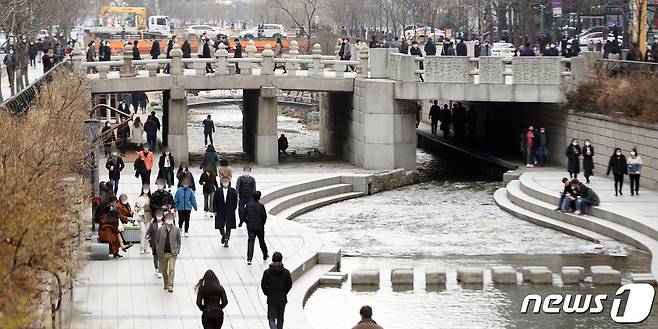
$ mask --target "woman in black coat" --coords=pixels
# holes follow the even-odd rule
[[[623,195],[622,190],[624,175],[628,174],[628,167],[626,157],[622,153],[621,148],[616,148],[614,153],[610,158],[608,166],[606,175],[609,175],[611,171],[614,177],[615,187],[615,196],[619,195]]]
[[[568,160],[567,169],[572,179],[577,179],[577,176],[580,172],[580,163],[579,158],[582,153],[577,139],[572,139],[572,143],[567,148],[565,153]]]
[[[153,60],[154,59],[158,59],[161,53],[160,49],[160,45],[158,40],[154,40],[151,47],[150,54]]]
[[[188,40],[185,40],[181,48],[182,53],[182,58],[191,58],[191,55],[192,51],[191,46]]]
[[[594,168],[593,157],[595,153],[593,147],[588,139],[585,140],[585,145],[582,149],[583,161],[583,165],[584,175],[588,184],[590,183],[589,177],[594,175],[593,170]]]
[[[134,40],[133,44],[132,53],[133,60],[141,60],[141,57],[140,52],[138,48],[138,40]]]
[[[158,178],[164,179],[167,186],[169,189],[174,183],[174,174],[175,162],[173,157],[168,149],[165,149],[164,153],[160,156],[158,164],[159,170],[158,174]]]
[[[227,306],[228,302],[226,293],[215,274],[212,270],[207,270],[203,278],[199,281],[195,287],[197,294],[196,304],[202,312],[202,324],[204,329],[219,329],[222,327],[224,319],[224,314],[223,309]]]
[[[189,186],[194,192],[195,190],[195,183],[194,178],[192,174],[189,170],[189,167],[188,162],[184,161],[180,164],[177,174],[178,183],[177,186],[179,188],[183,186],[182,182],[183,182],[185,178],[189,178]]]

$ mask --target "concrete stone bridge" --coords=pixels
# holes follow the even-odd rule
[[[313,46],[311,55],[300,55],[296,41],[291,42],[289,54],[276,58],[269,44],[260,54],[250,40],[243,58],[232,58],[222,44],[215,54],[215,58],[182,58],[182,52],[177,45],[170,53],[171,59],[133,60],[131,46],[126,46],[123,55],[104,62],[83,62],[82,51],[74,50],[73,61],[81,69],[92,67],[97,73],[89,74],[92,94],[99,100],[101,95],[141,91],[163,91],[163,139],[180,159],[186,160],[188,153],[187,128],[187,92],[199,90],[243,89],[243,150],[260,165],[274,165],[278,163],[277,146],[277,90],[321,91],[320,114],[320,147],[329,153],[366,169],[415,168],[416,118],[416,100],[446,99],[467,102],[514,102],[555,104],[565,101],[565,93],[581,79],[586,79],[594,56],[584,56],[570,59],[558,57],[515,57],[510,64],[497,57],[482,57],[478,58],[438,56],[418,57],[400,54],[394,49],[368,49],[365,45],[358,49],[358,60],[342,61],[337,57],[338,43],[333,56],[323,55],[319,45]],[[287,75],[280,74],[273,69],[275,65],[287,67]],[[214,68],[215,74],[205,74],[207,63]],[[170,66],[169,74],[157,72],[164,66]],[[356,72],[345,72],[348,66],[356,67]]]

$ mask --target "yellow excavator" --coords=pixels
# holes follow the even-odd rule
[[[145,7],[121,7],[103,6],[100,10],[101,21],[105,23],[108,21],[108,15],[113,14],[130,14],[134,15],[134,19],[135,27],[140,31],[147,31],[146,20],[146,15],[147,15]]]
[[[94,38],[109,39],[121,37],[122,39],[127,37],[133,39],[137,36],[145,39],[168,37],[171,32],[169,16],[147,16],[147,11],[145,7],[124,7],[102,6],[100,12],[101,26],[97,26],[85,27],[85,31]],[[111,17],[113,14],[121,17]]]

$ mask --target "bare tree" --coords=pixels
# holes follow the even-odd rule
[[[274,0],[280,9],[285,12],[295,25],[301,30],[306,26],[307,52],[310,47],[312,27],[314,20],[316,14],[321,7],[321,0]]]

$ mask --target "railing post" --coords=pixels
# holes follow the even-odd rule
[[[215,55],[217,59],[217,68],[215,72],[216,75],[227,75],[228,73],[228,67],[227,69],[228,61],[228,52],[224,43],[220,42],[220,43],[216,52],[215,51]]]
[[[132,46],[128,44],[126,44],[123,49],[123,65],[120,70],[120,77],[132,77],[136,76],[136,74],[133,69],[132,64]]]
[[[82,50],[80,47],[80,43],[76,43],[75,47],[74,47],[71,55],[72,59],[72,63],[75,70],[78,71],[85,71],[85,69],[82,65],[83,60],[84,56],[83,55]]]
[[[293,40],[290,44],[290,48],[288,52],[288,56],[289,58],[294,60],[296,59],[298,54],[299,54],[299,49],[298,44],[296,40]],[[299,64],[293,62],[285,65],[288,72],[288,76],[296,76],[296,72],[299,68]]]
[[[250,39],[246,48],[247,56],[249,58],[253,58],[257,57],[255,55],[257,51],[257,49],[253,40],[251,39]]]
[[[339,38],[337,40],[334,48],[335,48],[334,54],[336,59],[339,60],[340,60],[340,52],[342,40],[343,39]]]
[[[173,75],[182,75],[183,73],[183,68],[181,60],[182,56],[182,51],[178,45],[174,43],[172,50],[170,51],[171,61],[170,74]]]
[[[146,67],[148,71],[149,77],[152,77],[157,76],[157,71],[159,67],[159,64],[157,63],[148,63],[147,62]]]
[[[367,78],[368,76],[368,65],[369,51],[369,47],[364,43],[362,43],[358,52],[360,61],[358,65],[358,76],[363,78]]]
[[[273,68],[274,64],[273,60],[274,56],[271,45],[269,43],[264,46],[264,49],[262,53],[262,59],[263,59],[261,71],[261,75],[271,75],[275,74]]]
[[[317,43],[313,45],[312,50],[312,66],[309,72],[308,76],[311,77],[319,77],[323,76],[321,58],[321,52],[322,54],[321,46]]]
[[[101,66],[96,66],[96,71],[97,71],[99,75],[99,79],[107,79],[108,73],[110,69],[110,66],[108,65],[99,65]]]

